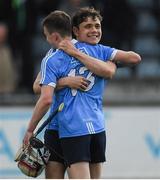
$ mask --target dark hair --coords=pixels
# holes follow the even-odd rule
[[[50,34],[54,32],[58,32],[62,37],[69,36],[71,36],[72,30],[71,23],[71,19],[69,15],[63,11],[59,11],[58,10],[51,12],[47,17],[46,16],[42,22],[42,26],[47,28],[47,30]]]
[[[101,21],[100,22],[102,21],[102,16],[101,16],[99,11],[96,10],[92,7],[83,7],[85,8],[81,8],[73,15],[72,20],[72,27],[74,26],[78,28],[79,27],[79,23],[80,24],[86,20],[86,18],[91,17],[94,19],[97,18]]]

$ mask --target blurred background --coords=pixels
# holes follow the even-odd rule
[[[0,0],[0,162],[6,162],[0,165],[0,178],[17,177],[23,177],[13,161],[14,155],[21,142],[25,128],[32,113],[33,107],[37,99],[32,90],[32,84],[40,68],[40,64],[42,59],[50,47],[45,40],[42,31],[41,23],[42,19],[52,11],[59,9],[65,11],[71,15],[80,7],[87,6],[92,6],[99,10],[103,18],[102,24],[103,36],[101,42],[102,44],[124,50],[132,50],[140,54],[142,58],[142,62],[137,66],[133,68],[122,68],[118,70],[114,78],[110,82],[104,94],[104,108],[106,123],[106,128],[108,133],[107,146],[108,150],[106,152],[108,162],[105,165],[103,176],[105,178],[160,178],[160,171],[158,171],[160,164],[160,0],[61,0]]]

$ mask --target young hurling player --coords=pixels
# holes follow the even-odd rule
[[[49,95],[53,94],[53,88],[54,84],[50,83],[50,84],[46,86],[42,86],[42,93],[36,105],[35,110],[33,114],[32,119],[30,122],[28,129],[24,138],[24,143],[27,144],[29,139],[33,134],[33,132],[36,126],[43,115],[47,110],[49,106],[47,105],[50,103],[51,99],[48,98],[51,97],[49,98],[53,97]],[[56,22],[55,20],[52,16],[51,19],[47,21],[46,25],[51,32],[50,34],[48,30],[47,32],[44,24],[44,31],[48,42],[57,47],[58,47],[59,42],[65,37],[70,38],[70,36],[68,36],[68,34],[64,36],[64,31],[62,31],[62,29],[66,29],[66,21],[65,23],[61,23],[62,19],[68,21],[70,19],[65,18],[66,14],[58,12],[56,12],[51,15],[56,16],[56,18],[59,18],[58,16],[62,17],[60,22],[59,19]],[[49,178],[55,178],[51,175],[56,174],[55,177],[56,178],[64,178],[61,176],[57,176],[59,172],[60,175],[64,174],[64,166],[58,162],[63,160],[55,160],[57,159],[54,160],[49,162],[46,169],[50,169],[48,170],[50,171],[46,170],[46,177]],[[108,70],[106,70],[106,73],[108,73],[108,77],[111,77],[114,70],[109,70],[115,68],[115,66],[113,63],[109,63],[108,62],[109,68],[107,66],[107,63],[103,64],[106,66]],[[48,60],[57,53],[57,51],[53,51],[53,49],[51,49],[44,59],[45,60],[43,61]],[[53,28],[57,22],[61,24],[61,27],[60,31],[57,31],[60,27],[51,29],[49,27],[51,26],[52,28],[51,21],[53,24]],[[82,86],[87,86],[84,82],[82,85]],[[55,140],[58,136],[56,133],[55,135]],[[58,53],[63,55],[62,51],[61,53],[60,52]],[[55,145],[57,142],[54,141]],[[62,56],[63,58],[66,56]],[[101,63],[103,62],[99,62],[97,63]],[[81,89],[85,89],[85,87],[84,88]],[[55,170],[58,170],[58,173],[57,171]],[[42,112],[41,110],[42,108]],[[54,166],[54,170],[53,168]]]
[[[52,81],[53,76],[57,77],[59,75],[70,76],[81,75],[87,78],[90,82],[90,83],[85,92],[86,93],[74,90],[66,89],[59,92],[57,92],[56,96],[55,104],[59,105],[58,104],[63,101],[65,104],[64,110],[57,116],[58,122],[59,133],[64,156],[71,165],[68,169],[68,173],[70,178],[90,178],[90,172],[91,170],[89,162],[91,162],[93,166],[93,169],[101,170],[101,163],[105,161],[105,132],[103,116],[102,109],[102,96],[104,88],[105,80],[102,78],[92,73],[101,73],[98,66],[94,65],[98,62],[96,61],[88,60],[83,62],[83,64],[73,58],[68,62],[68,60],[66,57],[67,61],[59,63],[50,65],[53,69],[47,69],[46,65],[45,63],[46,71],[45,69],[46,74],[42,77],[41,84],[45,85]],[[96,11],[92,9],[81,9],[78,16],[80,20],[78,25],[79,30],[75,28],[75,32],[78,40],[84,42],[83,37],[87,39],[89,44],[82,43],[76,42],[75,45],[78,49],[85,53],[95,57],[102,60],[101,62],[108,60],[112,60],[127,63],[131,62],[134,63],[138,63],[140,60],[140,56],[133,52],[127,52],[100,45],[97,44],[101,37],[100,15]],[[53,124],[51,123],[48,129],[54,129],[55,124],[53,120]],[[78,55],[79,59],[86,57],[84,54]],[[60,66],[64,68],[60,73],[59,70],[59,64],[61,64]],[[76,58],[78,51],[77,51],[73,54]],[[78,32],[83,29],[82,34]],[[88,71],[89,68],[92,72]],[[42,68],[43,71],[45,68]]]

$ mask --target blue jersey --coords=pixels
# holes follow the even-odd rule
[[[53,119],[49,125],[49,129],[59,129],[59,134],[61,138],[65,137],[80,136],[84,135],[97,133],[101,132],[105,130],[105,126],[103,113],[102,108],[102,99],[105,83],[106,85],[107,80],[96,75],[91,72],[78,60],[70,56],[61,50],[56,51],[51,53],[51,55],[44,59],[42,63],[41,70],[42,74],[41,85],[50,85],[55,87],[58,79],[63,77],[70,76],[83,76],[89,80],[89,85],[87,89],[83,93],[83,91],[67,88],[65,88],[57,92],[56,91],[51,109],[51,112],[58,107],[61,102],[64,102],[64,107],[62,111]],[[91,45],[84,43],[77,42],[75,45],[79,50],[91,56],[101,60],[106,61],[112,59],[115,54],[116,50],[112,48],[98,44],[96,45]]]

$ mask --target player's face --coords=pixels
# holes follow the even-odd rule
[[[74,33],[76,36],[77,40],[82,42],[86,42],[90,44],[95,44],[99,43],[100,40],[102,35],[101,24],[100,20],[97,18],[93,19],[92,17],[88,17],[86,20],[79,25],[79,28],[74,27],[73,29]]]

